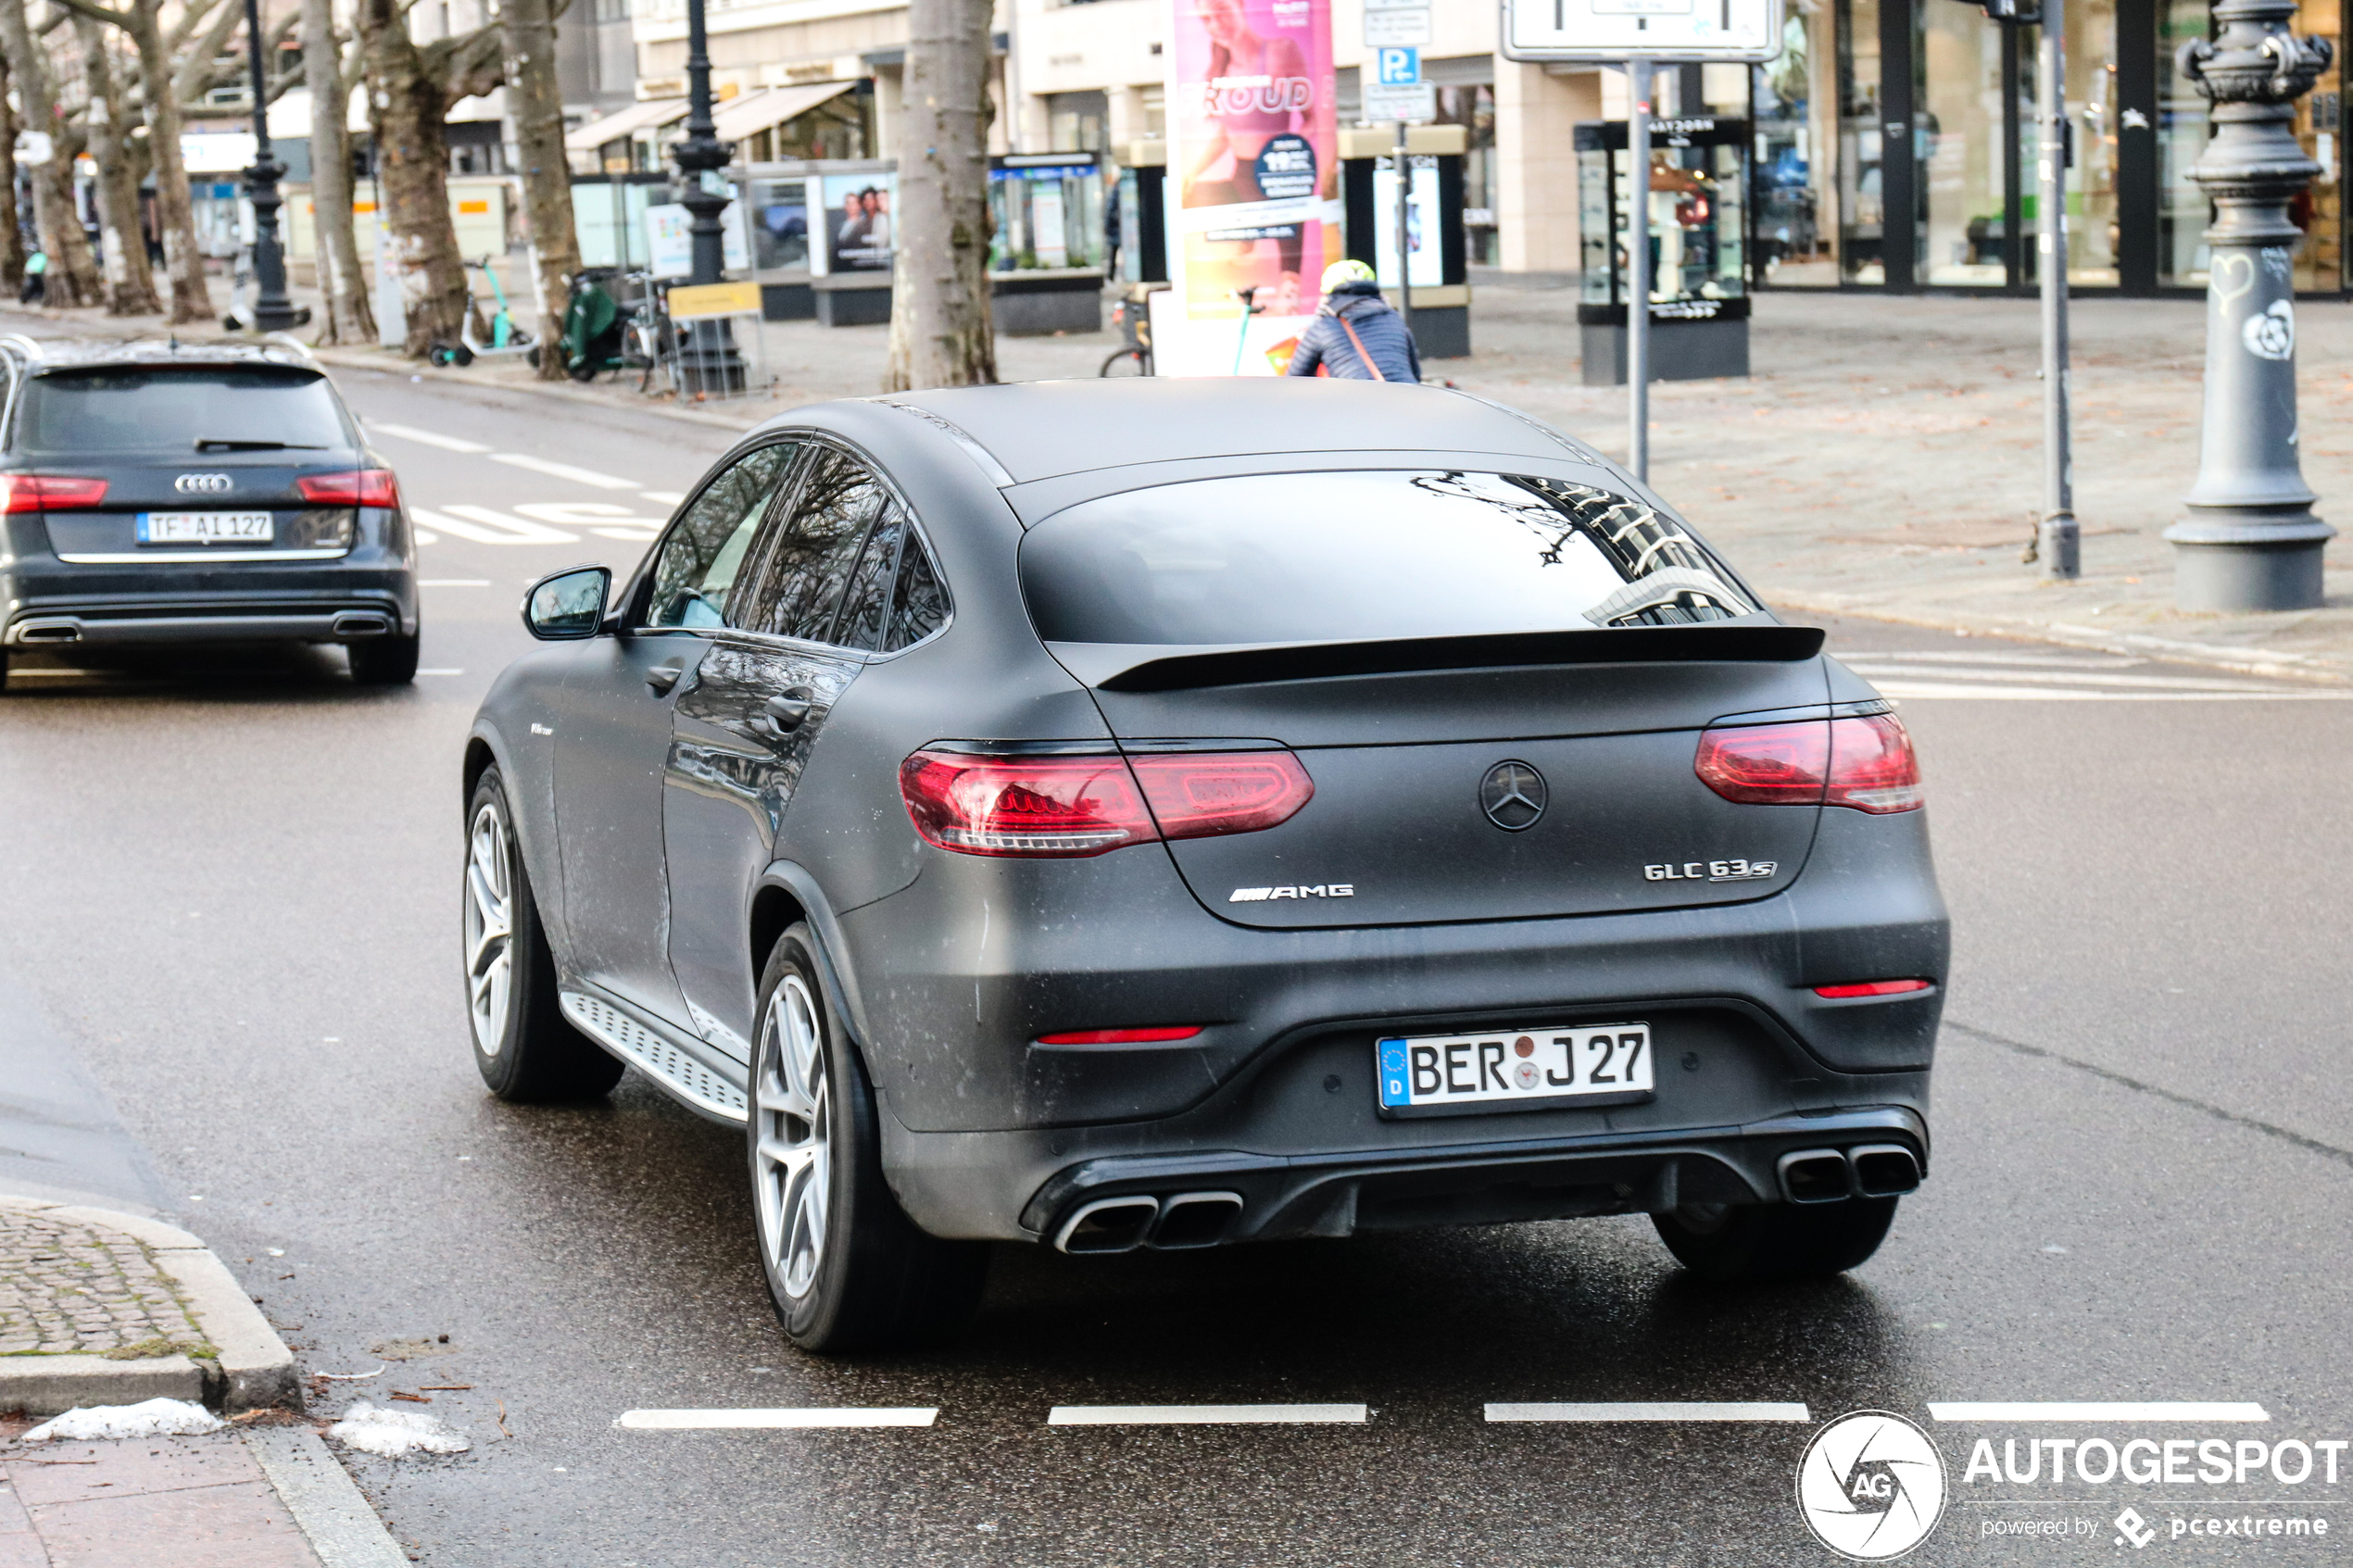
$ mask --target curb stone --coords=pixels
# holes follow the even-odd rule
[[[260,1427],[245,1433],[247,1448],[326,1568],[408,1568],[409,1560],[346,1471],[338,1462],[317,1432],[304,1425]]]
[[[95,1355],[0,1356],[0,1409],[21,1409],[31,1415],[55,1415],[73,1407],[134,1403],[159,1397],[202,1401],[226,1413],[272,1406],[300,1408],[301,1395],[292,1353],[220,1260],[196,1236],[162,1222],[99,1208],[0,1195],[0,1206],[119,1232],[143,1243],[184,1301],[207,1341],[219,1352],[219,1361],[201,1363],[182,1354],[118,1361]]]

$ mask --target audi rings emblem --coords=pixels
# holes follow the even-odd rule
[[[231,474],[223,472],[205,473],[182,473],[174,480],[174,490],[182,495],[220,495],[228,493],[234,487]]]
[[[1544,778],[1533,766],[1518,760],[1504,760],[1488,769],[1479,786],[1479,803],[1491,822],[1507,832],[1519,832],[1533,826],[1545,812],[1549,793]]]

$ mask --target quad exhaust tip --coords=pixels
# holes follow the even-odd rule
[[[1851,1150],[1818,1149],[1795,1151],[1782,1155],[1777,1166],[1783,1196],[1793,1204],[1834,1202],[1852,1197],[1879,1198],[1898,1196],[1917,1190],[1923,1177],[1918,1158],[1910,1148],[1900,1145],[1860,1146]]]
[[[1227,1191],[1186,1192],[1163,1199],[1147,1195],[1126,1195],[1090,1201],[1074,1211],[1056,1235],[1053,1245],[1065,1254],[1102,1254],[1126,1252],[1145,1245],[1164,1251],[1212,1248],[1225,1241],[1241,1214],[1244,1201],[1240,1194]]]

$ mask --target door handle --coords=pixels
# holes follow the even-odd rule
[[[773,735],[781,736],[796,731],[807,719],[813,706],[814,693],[807,687],[795,687],[777,696],[768,699],[760,717],[759,726]]]
[[[646,684],[657,695],[668,693],[679,681],[685,671],[684,661],[673,661],[669,663],[652,667],[645,671]]]

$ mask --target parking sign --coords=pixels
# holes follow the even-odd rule
[[[1417,47],[1391,46],[1379,48],[1376,53],[1378,84],[1384,86],[1414,86],[1421,82]]]

